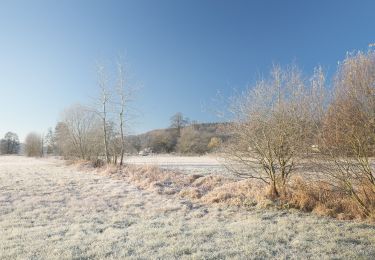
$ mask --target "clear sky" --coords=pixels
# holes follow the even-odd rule
[[[367,50],[369,43],[375,42],[375,1],[330,1],[272,0],[246,1],[194,0],[184,1],[145,0],[124,1],[66,0],[62,1],[0,0],[0,137],[7,131],[16,131],[23,140],[28,131],[46,132],[48,127],[54,127],[62,110],[73,103],[89,103],[97,88],[95,64],[98,60],[109,63],[121,55],[128,65],[133,83],[142,86],[132,106],[140,112],[132,128],[135,133],[168,126],[170,116],[179,111],[192,119],[200,121],[214,121],[218,119],[201,104],[209,103],[218,90],[229,96],[233,88],[241,89],[254,82],[259,74],[266,74],[273,63],[287,64],[294,61],[309,74],[315,65],[321,65],[331,74],[335,71],[338,61],[343,59],[348,50]]]

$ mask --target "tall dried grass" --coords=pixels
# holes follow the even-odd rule
[[[82,170],[90,171],[95,170],[97,173],[107,175],[117,179],[123,179],[130,182],[141,189],[156,191],[159,194],[174,195],[191,200],[195,202],[207,204],[218,204],[230,206],[249,207],[255,207],[262,208],[266,207],[287,208],[295,208],[305,212],[312,212],[318,215],[331,217],[344,220],[359,219],[363,219],[366,217],[358,206],[352,199],[350,195],[324,181],[312,180],[299,176],[292,179],[288,187],[287,192],[277,199],[272,199],[266,186],[260,182],[251,179],[241,180],[222,176],[212,175],[207,176],[197,175],[188,175],[174,171],[164,169],[154,166],[143,166],[127,165],[121,168],[114,166],[105,166],[101,168],[93,168],[92,164],[80,161],[77,165]],[[369,219],[375,221],[375,209]],[[371,198],[374,202],[375,198]]]
[[[286,204],[292,207],[308,212],[313,212],[319,215],[333,217],[335,218],[348,220],[353,219],[363,219],[367,217],[355,201],[351,196],[351,194],[346,193],[341,189],[326,182],[322,181],[311,181],[304,179],[301,177],[297,177],[291,182],[288,194],[283,199]],[[369,217],[370,220],[375,220],[375,208],[373,208],[372,213]],[[365,197],[364,190],[357,193],[361,196]],[[375,198],[367,198],[371,201],[375,201]]]

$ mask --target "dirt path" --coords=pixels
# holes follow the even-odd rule
[[[147,259],[152,258],[173,259],[218,259],[229,258],[233,259],[256,258],[317,258],[364,258],[370,259],[375,256],[375,226],[362,223],[343,222],[315,217],[311,215],[278,211],[250,211],[200,206],[169,196],[163,196],[139,190],[128,183],[93,174],[77,172],[58,161],[32,159],[21,157],[0,157],[0,259],[98,259],[109,258],[122,259],[126,258]]]

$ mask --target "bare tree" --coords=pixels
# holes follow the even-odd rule
[[[170,118],[171,125],[169,126],[172,128],[173,128],[177,129],[177,133],[179,137],[181,134],[181,129],[187,125],[189,121],[189,119],[185,117],[184,117],[182,113],[178,112]]]
[[[41,157],[43,156],[42,152],[43,146],[41,135],[37,133],[33,132],[28,134],[25,140],[25,151],[27,156],[32,157]]]
[[[97,157],[96,149],[98,136],[98,119],[96,114],[86,107],[78,104],[70,107],[63,112],[62,120],[56,128],[56,137],[59,148],[67,156],[79,157],[82,159],[90,159],[94,153]]]
[[[370,215],[371,210],[375,210],[375,177],[372,162],[372,158],[375,154],[375,51],[370,51],[367,53],[360,52],[348,55],[344,61],[340,65],[334,81],[335,92],[333,101],[329,107],[321,130],[320,147],[321,153],[326,164],[323,168],[330,180],[331,185],[347,194],[356,202],[358,206],[366,216]]]
[[[109,121],[107,124],[107,131],[108,145],[108,149],[110,160],[113,164],[117,164],[118,158],[121,153],[121,139],[116,125],[113,121]]]
[[[321,75],[315,75],[310,83],[306,82],[298,68],[294,65],[283,69],[279,66],[274,66],[268,79],[262,79],[252,88],[232,99],[231,111],[234,117],[233,122],[226,125],[226,131],[233,136],[224,149],[227,161],[227,167],[241,177],[258,179],[269,185],[271,194],[276,197],[280,195],[280,190],[286,193],[286,186],[291,174],[295,171],[298,161],[306,155],[313,144],[314,127],[316,115],[309,103],[317,99],[314,87],[324,85],[324,77],[320,68],[314,72]]]
[[[113,114],[112,122],[111,123],[113,128],[112,131],[114,134],[111,141],[113,149],[111,150],[115,153],[113,155],[116,159],[116,163],[119,154],[120,160],[120,166],[122,166],[124,161],[124,157],[126,146],[126,136],[131,117],[130,112],[130,104],[136,89],[129,82],[128,73],[123,62],[119,59],[117,63],[117,77],[115,82],[115,86],[109,102],[111,106],[111,111]]]
[[[67,125],[63,122],[61,121],[56,124],[54,132],[54,136],[56,145],[56,153],[59,155],[66,157],[68,157],[69,153],[69,146],[70,142],[68,141],[70,136],[69,130]]]
[[[123,164],[125,149],[125,113],[127,108],[130,101],[132,91],[126,83],[126,72],[123,64],[119,62],[117,64],[118,76],[116,89],[119,100],[116,105],[116,110],[118,114],[121,144],[120,159],[120,166],[124,165]]]
[[[98,65],[98,84],[100,91],[100,96],[98,100],[98,104],[94,110],[101,119],[102,122],[103,140],[105,159],[107,163],[110,163],[109,147],[108,144],[109,143],[108,138],[108,106],[110,102],[111,97],[109,87],[109,80],[107,74],[106,74],[104,66],[100,65]]]
[[[55,137],[57,149],[66,156],[79,157],[83,159],[97,158],[104,155],[106,163],[117,163],[120,154],[120,164],[123,164],[125,149],[125,142],[127,115],[127,111],[130,98],[132,92],[127,83],[124,66],[118,62],[117,67],[118,77],[115,83],[115,88],[111,88],[112,85],[103,65],[98,65],[98,77],[99,95],[94,101],[93,105],[86,107],[79,105],[72,107],[65,111],[61,122],[56,126],[55,133]],[[100,126],[100,135],[98,135],[98,126]],[[99,145],[98,139],[102,140]],[[116,89],[117,96],[114,94]]]

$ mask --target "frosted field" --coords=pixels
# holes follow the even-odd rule
[[[243,209],[211,207],[194,204],[171,195],[159,195],[155,193],[140,190],[122,180],[117,180],[97,174],[77,172],[74,168],[63,165],[62,161],[16,157],[0,157],[0,259],[185,259],[239,259],[264,258],[325,259],[329,258],[364,259],[373,259],[375,255],[375,226],[364,223],[346,222],[316,217],[310,214],[265,210],[247,211]]]
[[[126,158],[126,162],[131,164],[142,165],[155,165],[167,169],[177,170],[186,174],[199,174],[206,175],[211,174],[228,175],[227,169],[222,166],[223,160],[213,155],[203,156],[184,156],[162,155],[150,155],[148,156],[131,156]]]

